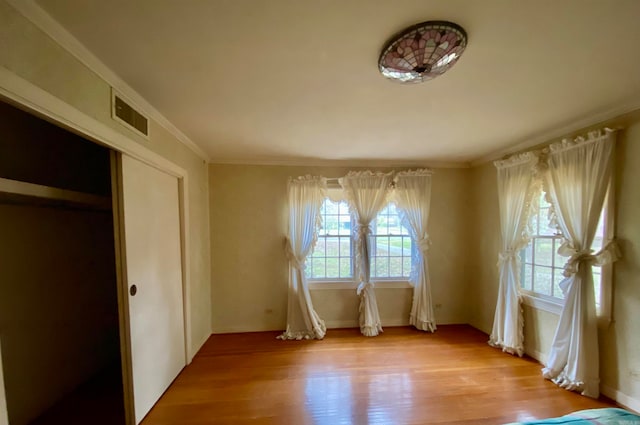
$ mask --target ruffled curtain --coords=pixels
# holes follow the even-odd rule
[[[326,193],[326,178],[311,175],[288,180],[288,189],[289,221],[285,248],[289,262],[288,302],[287,325],[286,331],[277,338],[284,339],[322,339],[327,331],[325,325],[313,308],[306,277],[304,272],[306,259],[315,245],[319,229],[321,225],[321,209]]]
[[[566,140],[550,146],[549,165],[545,180],[548,195],[554,214],[553,220],[566,239],[558,250],[559,254],[569,257],[564,269],[565,279],[559,284],[566,297],[543,376],[564,388],[580,392],[586,396],[597,398],[599,394],[599,360],[596,309],[592,270],[592,265],[601,265],[617,259],[618,254],[615,242],[610,242],[597,254],[591,248],[612,172],[614,156],[615,133],[608,129],[590,133],[587,138],[579,138],[572,141]]]
[[[371,222],[384,207],[387,202],[393,173],[384,174],[379,172],[363,171],[361,172],[350,172],[344,177],[339,180],[346,196],[350,211],[357,224],[355,235],[356,241],[356,273],[359,284],[357,292],[360,297],[359,320],[361,333],[366,336],[377,336],[382,330],[374,289],[374,285],[370,280],[370,248]]]
[[[414,287],[413,301],[410,316],[410,324],[420,330],[432,332],[436,330],[435,316],[433,311],[427,254],[430,244],[430,240],[427,232],[430,207],[432,170],[423,169],[423,170],[399,172],[394,179],[395,183],[394,198],[402,223],[408,230],[413,242],[416,247],[413,268],[410,280]]]
[[[534,204],[533,199],[539,192],[540,186],[535,184],[534,173],[538,158],[534,153],[528,152],[503,161],[496,161],[499,205],[502,242],[502,250],[499,254],[498,266],[499,270],[499,288],[492,332],[490,337],[489,344],[511,354],[523,355],[524,349],[523,317],[520,302],[520,262],[519,253],[528,243],[527,225],[530,211]]]

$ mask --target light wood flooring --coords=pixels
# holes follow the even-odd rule
[[[276,341],[276,332],[212,335],[191,363],[179,376],[144,420],[142,425],[259,424],[495,424],[563,415],[575,410],[614,406],[608,399],[593,400],[559,388],[541,377],[539,364],[531,359],[513,357],[487,345],[487,336],[466,325],[439,326],[435,334],[429,334],[409,328],[386,328],[383,334],[374,338],[362,337],[357,329],[329,330],[323,341]]]

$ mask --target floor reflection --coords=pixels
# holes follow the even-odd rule
[[[404,423],[404,418],[408,408],[412,403],[412,382],[409,373],[405,372],[394,374],[372,375],[368,383],[369,395],[367,410],[368,424],[382,425]]]
[[[412,380],[408,372],[375,375],[377,374],[370,372],[355,375],[345,374],[335,370],[311,372],[306,376],[305,393],[305,404],[308,414],[316,425],[350,424],[362,423],[362,418],[366,416],[368,425],[376,425],[397,424],[410,419],[407,415],[411,413],[412,399]]]
[[[338,374],[334,371],[328,372],[313,372],[307,376],[305,388],[306,400],[305,402],[307,409],[315,424],[320,425],[330,425],[334,424],[347,425],[352,425],[352,411],[353,401],[352,397],[351,376]]]

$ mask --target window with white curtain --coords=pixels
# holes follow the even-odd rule
[[[378,215],[372,225],[372,250],[371,273],[372,279],[408,279],[410,275],[412,267],[412,241],[407,229],[401,223],[395,204],[389,203]]]
[[[355,224],[350,215],[346,201],[340,200],[325,199],[321,211],[323,225],[318,234],[318,238],[312,254],[308,257],[306,271],[307,278],[314,281],[353,281],[355,260],[354,239]],[[407,229],[401,224],[397,209],[393,203],[389,203],[378,215],[372,223],[372,247],[371,276],[372,280],[395,280],[408,281],[412,269],[413,245]]]
[[[321,208],[322,226],[318,233],[317,241],[312,254],[308,258],[306,272],[308,279],[352,280],[354,275],[352,257],[354,256],[352,234],[353,223],[349,213],[348,204],[344,201],[334,201],[326,198]]]
[[[550,205],[546,200],[543,191],[537,200],[538,206],[537,212],[530,217],[531,239],[528,245],[520,252],[521,266],[521,286],[525,294],[559,304],[563,303],[564,295],[558,284],[564,279],[563,269],[568,257],[560,256],[557,251],[563,241],[562,235],[554,228],[550,227],[549,215]],[[611,274],[610,265],[601,267],[593,266],[594,289],[598,313],[602,310],[603,300],[610,296]],[[592,248],[595,253],[602,248],[608,239],[613,228],[612,217],[609,216],[610,202],[606,199],[602,210]]]

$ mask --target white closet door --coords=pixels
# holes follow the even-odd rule
[[[129,292],[128,300],[134,407],[136,423],[140,422],[165,391],[186,364],[184,330],[178,179],[132,158],[122,155],[122,207],[123,211],[126,270],[125,274]]]

